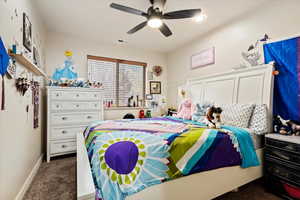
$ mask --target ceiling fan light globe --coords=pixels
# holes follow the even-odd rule
[[[203,14],[199,14],[197,15],[193,18],[195,22],[200,23],[206,20],[207,19],[207,15]]]
[[[149,27],[150,26],[152,28],[160,28],[161,27],[163,22],[162,21],[160,18],[154,17],[155,18],[150,18],[147,23]]]

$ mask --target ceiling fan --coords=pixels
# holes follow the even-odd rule
[[[201,13],[201,9],[194,9],[182,10],[164,13],[163,9],[165,4],[166,4],[166,0],[150,0],[151,5],[147,11],[148,12],[144,12],[140,10],[114,3],[111,4],[110,7],[118,10],[121,11],[141,16],[146,18],[146,21],[143,22],[127,32],[128,34],[132,34],[140,30],[146,26],[148,25],[149,26],[153,28],[158,28],[162,34],[166,37],[168,37],[172,35],[172,33],[168,26],[162,21],[164,20],[193,18],[197,16]]]

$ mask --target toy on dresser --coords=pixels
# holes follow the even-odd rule
[[[207,110],[206,117],[204,123],[210,128],[217,128],[217,129],[221,128],[222,123],[221,120],[221,114],[223,110],[219,107],[211,106],[213,107],[211,107]]]

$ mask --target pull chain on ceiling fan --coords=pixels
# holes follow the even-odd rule
[[[144,12],[140,10],[129,7],[114,3],[111,4],[110,7],[118,10],[121,11],[140,16],[147,18],[145,19],[147,20],[138,25],[133,28],[126,33],[131,34],[132,34],[140,30],[146,26],[148,25],[149,26],[153,28],[158,28],[162,34],[166,37],[168,37],[172,35],[172,33],[168,26],[162,21],[165,20],[180,19],[193,18],[201,14],[201,9],[194,9],[182,10],[164,13],[163,8],[166,2],[166,0],[149,0],[152,5],[148,8],[147,12]]]

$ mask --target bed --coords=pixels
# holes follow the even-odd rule
[[[239,166],[231,166],[227,162],[226,168],[219,168],[203,172],[181,177],[177,179],[159,184],[150,181],[147,186],[154,185],[145,189],[139,185],[133,192],[129,189],[126,191],[131,195],[126,198],[130,200],[171,199],[211,199],[241,186],[262,176],[262,164],[258,166],[254,164],[247,168],[242,168]],[[242,70],[218,74],[211,76],[201,77],[187,81],[191,92],[191,98],[199,100],[212,100],[218,104],[249,103],[265,104],[268,106],[269,116],[271,116],[272,95],[273,87],[273,78],[272,74],[273,68],[271,64]],[[92,170],[89,160],[88,153],[91,158],[93,148],[88,148],[88,152],[85,144],[87,144],[83,134],[77,135],[77,195],[78,199],[83,200],[95,199],[96,195],[95,185],[99,186],[99,180],[91,174],[98,170],[92,164]],[[97,127],[100,132],[108,128],[118,125],[107,122],[98,122],[89,127]],[[180,169],[187,175],[192,171],[192,167],[184,168],[189,165],[184,163]],[[253,150],[257,155],[258,161],[262,162],[261,158],[262,154],[262,148]],[[176,123],[177,127],[173,124],[169,127],[170,131],[174,131],[172,128],[176,127],[176,131],[180,131],[180,126],[181,122]],[[108,170],[107,174],[117,182],[117,176],[113,175]],[[150,128],[153,128],[156,123],[154,121]],[[121,183],[127,179],[121,177]],[[168,123],[171,121],[177,119],[167,119]],[[162,127],[156,127],[160,132]],[[124,126],[120,121],[119,126]],[[176,176],[176,171],[171,175]],[[97,137],[91,136],[91,140]],[[102,154],[99,153],[99,161]],[[232,165],[238,165],[234,161]],[[141,125],[145,128],[145,123]],[[103,169],[108,167],[103,165]],[[198,126],[196,123],[192,125]],[[109,192],[108,188],[105,192]],[[86,139],[89,136],[85,135]]]

